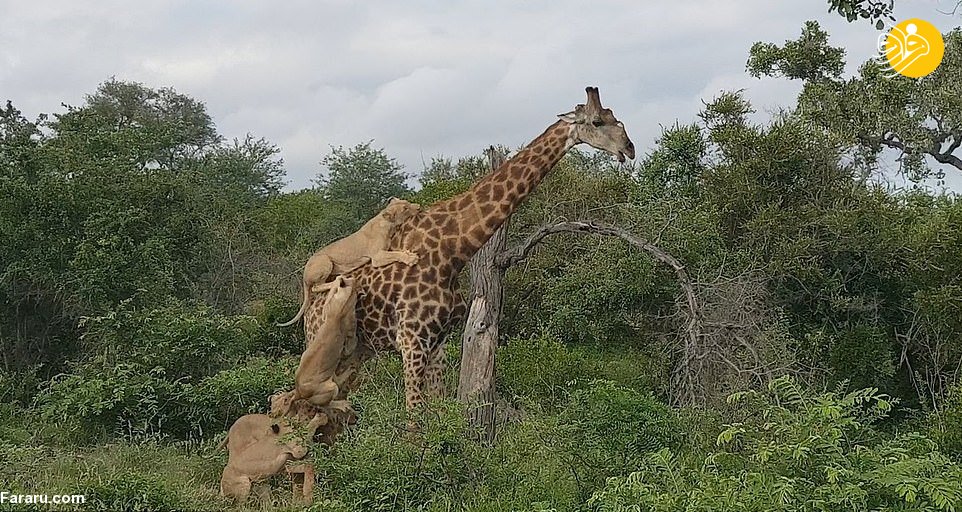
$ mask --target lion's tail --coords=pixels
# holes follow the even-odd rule
[[[290,326],[299,320],[303,316],[306,311],[307,307],[309,303],[309,295],[310,291],[309,287],[306,283],[302,283],[303,300],[300,308],[294,317],[290,320],[286,322],[276,324],[277,326],[282,327]]]

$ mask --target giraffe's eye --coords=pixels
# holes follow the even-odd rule
[[[593,120],[591,124],[596,127],[600,127],[604,125],[604,121],[597,119],[598,120]]]

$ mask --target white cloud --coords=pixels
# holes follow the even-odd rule
[[[702,101],[725,89],[745,88],[761,115],[793,102],[799,86],[779,79],[754,80],[743,72],[748,50],[754,40],[779,41],[796,38],[805,19],[818,19],[837,43],[849,49],[850,72],[873,51],[876,32],[865,22],[848,24],[819,1],[796,2],[691,0],[676,3],[605,0],[589,3],[568,0],[496,1],[483,2],[299,0],[285,2],[194,0],[16,2],[4,0],[0,25],[0,92],[28,114],[58,111],[61,102],[76,104],[108,77],[141,81],[152,87],[170,86],[205,102],[221,132],[229,137],[262,136],[281,146],[292,187],[307,187],[329,145],[350,145],[373,139],[414,173],[434,155],[459,156],[477,152],[493,142],[516,147],[535,137],[561,113],[584,101],[584,85],[599,85],[603,100],[624,121],[638,148],[650,148],[664,126],[693,121]],[[897,15],[929,18],[946,30],[954,20],[936,13],[937,2],[898,3]]]

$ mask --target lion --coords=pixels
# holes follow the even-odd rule
[[[295,389],[279,397],[276,406],[272,405],[272,415],[287,414],[290,410],[291,404],[302,399],[317,407],[327,406],[336,409],[350,409],[350,403],[345,400],[333,401],[345,381],[352,373],[351,368],[338,375],[336,371],[342,355],[350,355],[356,347],[356,314],[357,292],[353,285],[353,280],[338,276],[332,282],[333,288],[329,291],[321,315],[321,325],[316,335],[302,354],[299,365],[295,373]]]
[[[226,438],[219,447],[228,449],[228,463],[223,471],[220,486],[220,492],[222,496],[235,498],[240,506],[245,503],[254,484],[263,482],[283,470],[288,461],[303,459],[307,454],[308,450],[301,442],[290,439],[294,429],[285,422],[279,422],[263,414],[248,414],[237,419],[231,427]],[[308,464],[300,464],[297,468],[287,471],[291,473],[304,473],[303,490],[308,498],[309,485],[313,487],[313,470]],[[261,484],[258,494],[263,498],[265,489]]]
[[[386,207],[354,233],[327,245],[313,254],[304,267],[302,282],[302,304],[293,319],[276,325],[283,327],[291,325],[299,320],[304,314],[310,302],[310,295],[312,291],[316,293],[333,287],[327,281],[331,276],[347,273],[370,262],[372,266],[378,267],[398,262],[408,265],[416,264],[420,256],[410,251],[391,251],[387,250],[391,238],[399,225],[422,211],[420,205],[396,198],[392,198]]]

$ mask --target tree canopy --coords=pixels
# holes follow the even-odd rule
[[[962,171],[962,48],[962,31],[957,29],[945,35],[945,53],[942,64],[931,74],[918,80],[900,76],[888,76],[877,61],[870,60],[861,65],[856,76],[847,79],[842,77],[843,49],[828,45],[828,36],[816,22],[807,22],[800,38],[778,46],[768,43],[753,44],[747,70],[754,76],[768,75],[804,80],[804,87],[798,101],[797,115],[828,133],[852,150],[854,156],[871,165],[876,162],[881,152],[886,149],[897,150],[904,172],[914,180],[944,173]]]

